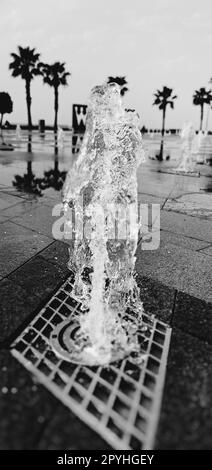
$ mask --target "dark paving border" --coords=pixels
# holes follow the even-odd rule
[[[38,306],[33,297],[28,297],[26,290],[22,288],[18,285],[8,279],[3,279],[0,283],[0,322],[1,326],[0,331],[0,345],[12,335],[12,334],[29,316],[32,310]]]
[[[206,341],[212,345],[212,304],[204,301],[200,299],[195,298],[187,294],[177,291],[176,301],[173,318],[173,325],[182,330],[182,331],[200,339]]]
[[[166,323],[170,324],[171,323],[176,293],[175,289],[172,289],[157,281],[151,278],[145,277],[138,274],[137,277],[137,282],[140,289],[140,296],[143,303],[144,311],[155,315],[159,318]]]
[[[79,420],[74,414],[70,412],[51,394],[42,386],[33,381],[32,377],[25,368],[20,365],[12,356],[9,351],[0,351],[0,413],[1,417],[0,424],[0,450],[43,449],[67,449],[71,450],[88,449],[109,449],[108,445],[94,432],[82,423]]]
[[[138,284],[141,288],[141,296],[145,310],[156,315],[162,320],[174,326],[168,363],[165,388],[157,438],[156,448],[165,449],[207,449],[212,447],[212,384],[209,376],[212,360],[212,347],[205,340],[211,341],[212,318],[210,314],[210,304],[168,287],[153,279],[138,275]],[[0,377],[0,408],[2,417],[0,425],[0,448],[5,449],[59,449],[63,448],[80,449],[108,449],[108,445],[71,413],[40,385],[34,384],[31,375],[13,359],[9,351],[1,350],[0,355],[1,372]],[[66,264],[67,260],[68,246],[62,242],[55,241],[32,259],[0,281],[1,303],[1,348],[8,348],[10,342],[27,324],[69,274]]]
[[[68,275],[69,271],[59,266],[60,265],[56,266],[52,263],[44,259],[42,256],[38,255],[32,260],[25,264],[13,273],[8,276],[8,279],[16,283],[22,287],[26,290],[29,296],[35,296],[41,300],[39,301],[44,300],[45,296],[50,294],[54,288],[58,285],[58,282],[63,280]]]
[[[30,318],[36,314],[42,307],[45,302],[51,297],[53,293],[69,275],[70,273],[65,264],[63,259],[56,256],[57,260],[53,261],[55,254],[60,254],[67,251],[67,247],[63,242],[58,249],[58,242],[54,242],[39,254],[24,264],[13,272],[6,278],[0,281],[0,320],[1,324],[0,337],[0,348],[8,346],[19,330],[26,326]],[[49,256],[45,259],[46,252]],[[50,254],[52,252],[52,262]]]
[[[80,421],[78,417],[71,412],[64,406],[60,404],[50,423],[46,427],[38,444],[38,450],[58,450],[62,449],[77,450],[106,450],[111,448],[106,442],[102,440],[100,436],[92,431],[90,428]]]
[[[34,449],[44,427],[51,418],[52,414],[56,412],[57,408],[57,401],[49,399],[49,395],[44,388],[39,387],[34,383],[32,377],[12,356],[9,351],[0,351],[0,366],[1,370],[0,379],[0,391],[1,395],[0,406],[0,412],[1,416],[0,425],[0,448],[4,450],[7,449],[11,450],[16,449]]]
[[[178,449],[211,450],[212,446],[212,376],[211,372],[212,366],[212,346],[205,342],[199,340],[175,328],[172,330],[171,348],[169,353],[165,387],[163,397],[162,408],[157,435],[156,444],[155,448],[168,450]]]

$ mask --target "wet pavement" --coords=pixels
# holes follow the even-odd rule
[[[62,241],[56,241],[52,235],[52,223],[57,219],[51,216],[53,207],[61,201],[61,190],[67,169],[73,164],[76,154],[72,155],[72,137],[70,133],[65,134],[65,142],[56,148],[50,132],[42,141],[35,133],[30,141],[31,151],[27,153],[29,141],[27,133],[13,152],[0,152],[0,222],[1,242],[0,273],[1,326],[0,337],[0,415],[0,449],[24,449],[105,449],[109,446],[98,436],[83,424],[40,385],[34,382],[32,376],[10,355],[10,343],[69,275],[66,264],[68,256],[68,245]],[[196,165],[202,176],[194,177],[157,172],[163,168],[175,165],[180,142],[173,139],[170,144],[173,160],[162,163],[148,159],[146,164],[138,172],[138,183],[139,201],[150,205],[157,203],[161,205],[160,248],[154,251],[141,250],[142,240],[138,246],[136,267],[145,311],[152,313],[173,327],[164,394],[155,448],[168,449],[208,449],[212,447],[211,419],[212,401],[212,380],[210,372],[212,357],[211,263],[212,247],[212,196],[210,190],[212,182],[212,166]],[[153,152],[157,143],[146,140],[145,145]],[[149,231],[154,230],[154,221],[149,225]],[[15,136],[11,139],[15,144]]]

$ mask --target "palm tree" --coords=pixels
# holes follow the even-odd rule
[[[208,90],[208,91],[203,87],[198,90],[195,90],[193,97],[193,104],[199,106],[200,106],[200,131],[202,131],[203,122],[204,110],[204,105],[206,104],[210,105],[210,104],[212,100],[212,94],[211,90]]]
[[[164,86],[162,90],[161,91],[159,90],[158,89],[156,93],[154,93],[155,99],[153,103],[153,105],[158,105],[159,109],[162,110],[162,128],[161,132],[163,138],[165,130],[165,125],[166,109],[169,104],[172,109],[174,108],[174,101],[177,97],[177,95],[172,95],[173,91],[172,89],[165,86]]]
[[[66,177],[67,171],[60,171],[59,168],[59,162],[57,157],[56,156],[54,163],[54,168],[44,172],[44,177],[40,179],[39,186],[40,190],[44,190],[48,188],[53,188],[57,191],[60,191],[62,188]]]
[[[0,113],[1,117],[0,121],[1,137],[3,142],[2,126],[3,124],[3,118],[4,114],[9,113],[11,113],[13,109],[13,103],[11,98],[9,94],[5,92],[0,92]]]
[[[20,192],[22,192],[36,195],[37,196],[42,197],[42,192],[40,186],[41,179],[40,178],[36,178],[32,170],[32,162],[28,160],[27,165],[27,174],[26,172],[23,176],[21,175],[15,175],[14,177],[13,186]]]
[[[120,87],[121,88],[120,92],[121,96],[125,96],[124,95],[128,90],[128,88],[124,85],[127,85],[127,82],[125,77],[118,77],[120,76],[115,77],[109,76],[107,82],[108,83],[117,83]]]
[[[31,49],[28,47],[24,48],[18,45],[18,54],[14,53],[10,53],[13,60],[9,65],[9,69],[12,70],[12,76],[15,77],[21,76],[22,79],[25,80],[26,95],[27,109],[28,121],[28,125],[29,129],[32,129],[31,106],[31,82],[35,76],[40,75],[40,72],[37,66],[39,60],[40,54],[35,52],[35,48]]]
[[[42,73],[43,77],[43,82],[54,88],[54,109],[55,113],[54,126],[54,130],[57,131],[58,124],[58,120],[59,98],[59,86],[61,85],[66,86],[67,84],[67,77],[71,75],[69,72],[66,72],[65,67],[65,63],[56,62],[52,65],[43,63],[39,63],[39,67]]]
[[[163,86],[162,90],[157,90],[155,94],[154,92],[155,99],[153,103],[153,105],[157,105],[162,112],[162,126],[161,133],[162,137],[161,144],[160,153],[158,158],[159,160],[163,160],[163,140],[165,129],[165,127],[166,109],[168,105],[173,109],[174,107],[174,101],[177,97],[177,95],[173,95],[173,89]]]

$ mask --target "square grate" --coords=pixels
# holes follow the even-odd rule
[[[51,392],[65,405],[69,408],[83,421],[98,433],[115,449],[122,450],[131,449],[135,450],[152,449],[159,415],[171,332],[171,328],[154,317],[143,314],[143,321],[146,331],[140,332],[140,339],[144,353],[144,361],[140,364],[136,364],[130,356],[107,367],[88,367],[67,362],[57,357],[49,344],[50,335],[56,326],[67,318],[77,315],[80,305],[71,293],[73,284],[73,274],[61,287],[23,332],[18,336],[12,346],[12,354]]]

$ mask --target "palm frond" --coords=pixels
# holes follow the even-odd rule
[[[19,54],[11,52],[11,56],[13,60],[9,65],[9,69],[12,70],[12,76],[15,77],[21,75],[22,78],[26,80],[32,80],[35,76],[40,74],[40,73],[37,66],[40,55],[40,54],[35,52],[35,48],[30,49],[30,47],[23,48],[23,47],[19,45],[18,50]]]
[[[61,63],[60,62],[56,62],[52,64],[43,63],[39,63],[38,66],[39,70],[41,70],[43,77],[44,84],[45,83],[49,85],[49,86],[58,87],[61,85],[66,86],[67,84],[67,77],[71,75],[70,72],[65,71],[65,62]]]
[[[128,90],[128,88],[124,86],[123,88],[122,86],[120,93],[122,97]]]
[[[127,85],[127,81],[125,76],[115,76],[117,77],[108,76],[107,83],[115,83],[119,85],[120,87],[120,93],[122,97],[128,90],[128,88],[124,85]]]
[[[195,90],[195,91],[193,95],[193,104],[195,105],[199,105],[201,106],[205,104],[210,104],[212,101],[212,94],[211,90],[207,90],[203,87],[202,86],[199,90]]]
[[[17,76],[21,75],[22,72],[21,69],[17,68],[12,71],[12,75],[13,77],[17,77]]]
[[[174,107],[174,102],[173,102],[177,97],[177,95],[172,95],[173,91],[173,89],[166,86],[162,86],[164,87],[161,90],[157,89],[155,93],[153,95],[155,98],[153,104],[154,105],[158,105],[159,109],[162,110],[166,109],[166,108],[169,104],[172,110]]]
[[[159,105],[161,102],[162,101],[158,98],[157,97],[153,103],[153,105]]]

